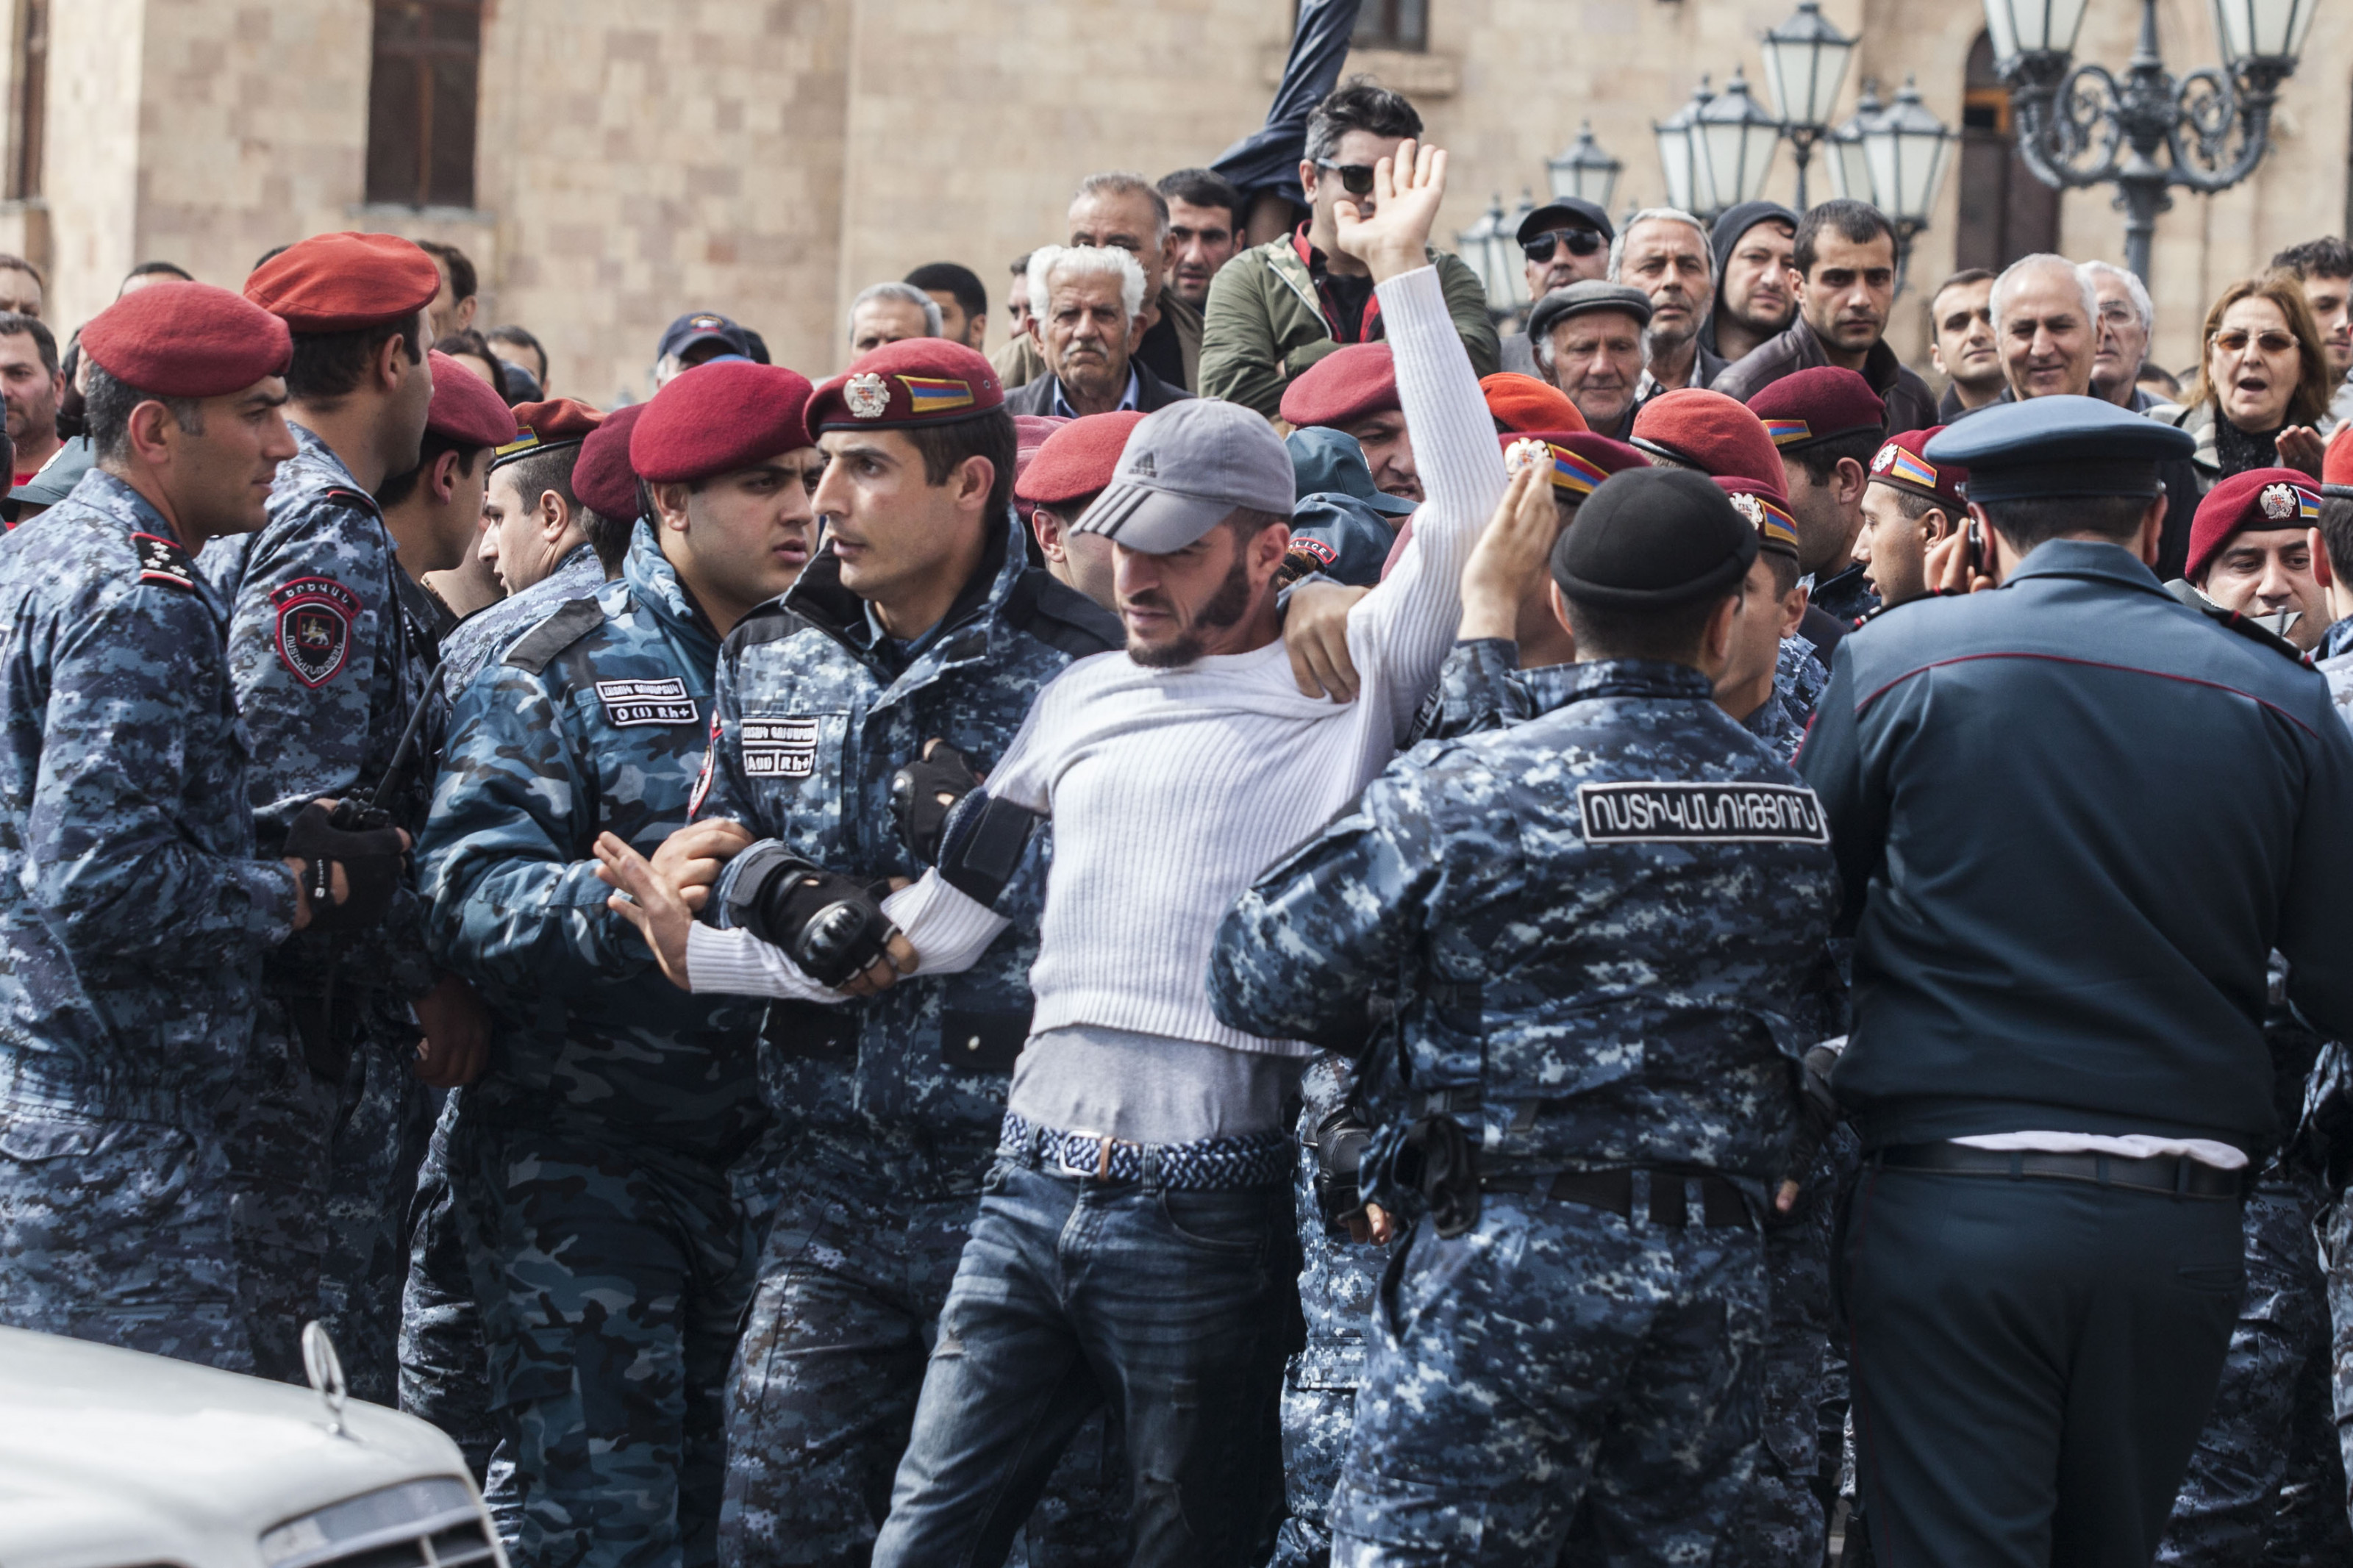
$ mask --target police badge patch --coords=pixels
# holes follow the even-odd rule
[[[817,719],[745,719],[741,724],[744,773],[750,777],[805,778],[813,773],[819,730]]]
[[[164,584],[193,591],[195,585],[194,562],[174,540],[144,532],[133,532],[131,537],[136,552],[142,582]]]
[[[701,719],[697,705],[689,696],[681,678],[598,680],[594,685],[608,721],[617,727],[693,724]]]
[[[849,412],[856,417],[863,419],[880,418],[888,410],[889,394],[884,379],[878,374],[870,372],[851,375],[844,384],[844,398]]]
[[[1882,447],[1873,460],[1872,470],[1875,473],[1883,473],[1894,463],[1896,455],[1900,448],[1891,443]]]
[[[332,679],[345,665],[352,640],[353,622],[363,611],[358,596],[338,582],[325,577],[308,577],[289,582],[269,595],[276,615],[275,642],[280,657],[290,672],[306,687],[318,688]]]
[[[1734,507],[1753,526],[1761,528],[1765,525],[1766,514],[1763,505],[1755,496],[1745,493],[1734,493],[1729,498]]]
[[[2298,514],[2298,500],[2293,486],[2284,483],[2277,483],[2263,489],[2259,497],[2260,504],[2266,518],[2274,521],[2292,520]]]

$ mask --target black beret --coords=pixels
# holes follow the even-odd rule
[[[1731,591],[1742,581],[1759,551],[1758,532],[1711,479],[1684,469],[1629,468],[1610,476],[1587,499],[1555,546],[1551,572],[1564,596],[1575,602],[1609,608],[1670,608]]]

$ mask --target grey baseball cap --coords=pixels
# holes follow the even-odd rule
[[[1288,517],[1295,501],[1295,477],[1290,452],[1264,417],[1240,405],[1207,398],[1182,400],[1146,416],[1132,431],[1108,485],[1074,525],[1075,531],[1103,535],[1125,547],[1149,554],[1173,553],[1198,542],[1239,507]]]

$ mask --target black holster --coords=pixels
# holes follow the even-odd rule
[[[1420,1193],[1438,1236],[1447,1239],[1458,1238],[1474,1227],[1482,1212],[1476,1145],[1460,1121],[1446,1113],[1422,1117],[1407,1130],[1395,1159],[1393,1173],[1399,1185]]]

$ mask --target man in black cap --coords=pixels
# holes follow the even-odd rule
[[[724,316],[707,311],[692,311],[677,318],[662,333],[651,378],[651,391],[656,392],[679,372],[723,357],[753,358],[749,333],[736,322]]]
[[[2248,1167],[2281,1138],[2263,1027],[2270,952],[2285,956],[2288,998],[2325,1037],[2353,1030],[2353,916],[2333,889],[2353,857],[2353,745],[2317,676],[2258,637],[2234,635],[2167,595],[2151,571],[2168,506],[2160,465],[2188,455],[2179,433],[2091,397],[2061,395],[1987,409],[1926,443],[1926,460],[1966,466],[1976,561],[1945,545],[1931,580],[1998,591],[1922,601],[1846,638],[1799,764],[1824,805],[1846,889],[1841,923],[1856,936],[1852,1032],[1831,1081],[1866,1153],[1842,1222],[1837,1275],[1850,1331],[1860,1487],[1877,1560],[1968,1565],[2148,1563],[2216,1390],[2244,1282],[2240,1215]]]
[[[1792,325],[1798,307],[1789,279],[1798,215],[1770,200],[1737,204],[1716,219],[1710,235],[1717,282],[1714,312],[1701,329],[1699,340],[1702,349],[1731,363]]]
[[[1346,1466],[1331,1506],[1335,1563],[1555,1562],[1572,1540],[1614,1560],[1706,1561],[1730,1556],[1754,1458],[1767,1282],[1758,1219],[1789,1162],[1800,1118],[1790,1048],[1822,999],[1836,876],[1819,805],[1787,765],[1720,708],[1711,680],[1727,663],[1760,535],[1709,479],[1685,471],[1634,468],[1604,480],[1552,550],[1553,606],[1574,634],[1577,664],[1554,710],[1514,727],[1417,749],[1397,762],[1315,839],[1260,878],[1221,923],[1208,969],[1211,1001],[1230,1026],[1282,1036],[1322,1035],[1370,991],[1402,976],[1401,1045],[1412,1093],[1363,1153],[1365,1196],[1411,1225],[1387,1277]],[[1533,464],[1516,477],[1507,504],[1546,476]]]
[[[1622,441],[1629,432],[1644,374],[1644,332],[1653,313],[1650,298],[1641,288],[1583,279],[1543,297],[1530,314],[1528,333],[1535,349],[1538,374],[1567,394],[1592,432]]]
[[[1575,197],[1561,197],[1527,214],[1519,224],[1515,238],[1523,250],[1526,296],[1538,301],[1550,292],[1581,280],[1605,279],[1615,229],[1601,206]],[[1531,334],[1522,330],[1501,340],[1500,369],[1539,377]]]

